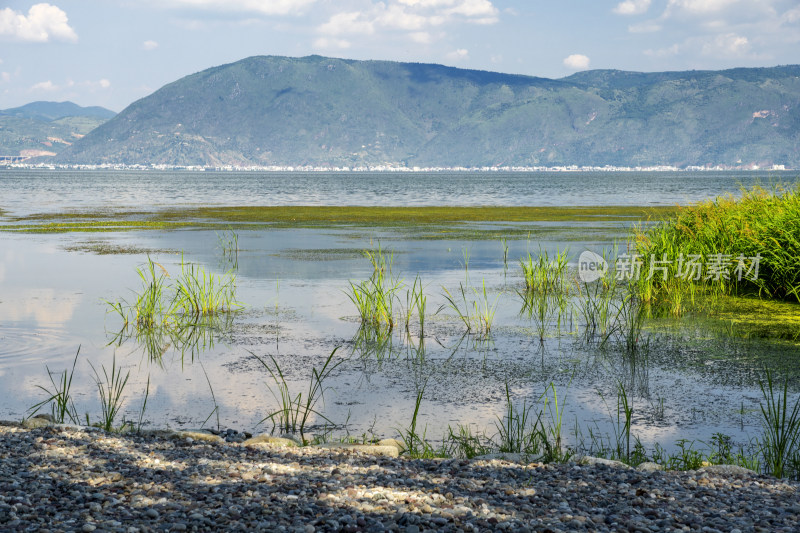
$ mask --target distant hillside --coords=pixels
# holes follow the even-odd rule
[[[302,58],[254,57],[187,76],[136,102],[60,154],[57,161],[75,163],[157,163],[183,165],[315,165],[404,164],[408,166],[560,165],[713,165],[782,164],[800,168],[800,66],[732,70],[650,73],[592,70],[557,80],[453,68],[437,65],[335,59],[314,56]]]
[[[16,155],[54,155],[86,134],[115,115],[113,111],[100,107],[82,107],[71,102],[33,102],[20,107],[0,111],[0,156]]]

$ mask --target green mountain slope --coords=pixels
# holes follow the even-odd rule
[[[413,166],[556,165],[710,165],[783,164],[800,167],[800,66],[706,72],[637,73],[614,71],[591,71],[556,80],[422,64],[344,60],[314,56],[302,58],[255,57],[199,72],[170,84],[134,104],[61,153],[57,160],[70,163],[155,163],[181,165],[316,165],[339,166],[398,164]]]
[[[70,102],[34,102],[23,106],[0,111],[0,156],[18,156],[55,155],[116,114],[112,111],[101,107],[82,107]]]

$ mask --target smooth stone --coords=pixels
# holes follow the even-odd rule
[[[326,449],[336,449],[353,450],[371,455],[392,457],[395,458],[399,457],[400,450],[395,446],[383,445],[354,444],[350,443],[339,443],[333,442],[321,444],[315,447]]]
[[[221,437],[209,433],[197,431],[178,431],[171,438],[183,440],[192,439],[192,440],[214,444],[221,444],[225,441]]]
[[[381,440],[377,442],[377,445],[382,446],[395,446],[401,453],[405,451],[406,447],[404,443],[397,439],[391,438],[381,439]]]
[[[264,434],[258,435],[246,440],[241,443],[245,446],[254,446],[263,445],[283,447],[296,447],[299,445],[295,440],[282,437],[276,437],[271,435]]]
[[[663,471],[664,467],[662,465],[652,462],[644,462],[637,466],[636,470],[641,472],[650,473],[657,471]]]
[[[28,418],[22,422],[22,427],[28,429],[35,429],[54,425],[52,421],[42,417],[36,416],[37,417]],[[48,415],[42,415],[45,416],[50,416]]]
[[[613,468],[617,468],[625,470],[631,470],[632,468],[628,465],[619,461],[600,458],[589,456],[585,456],[575,461],[579,464],[584,465],[603,465],[608,466]]]

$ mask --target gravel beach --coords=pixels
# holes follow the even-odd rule
[[[0,425],[0,531],[208,531],[212,530],[313,532],[318,531],[546,531],[800,531],[800,495],[797,483],[778,480],[736,468],[713,467],[687,472],[640,471],[602,464],[523,464],[499,460],[414,460],[341,449],[291,448],[268,443],[245,445],[164,432],[145,435],[110,434],[93,429],[50,426],[31,430],[8,422]]]

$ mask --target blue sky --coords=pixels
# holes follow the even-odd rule
[[[642,71],[720,69],[741,66],[768,66],[800,63],[800,0],[563,0],[559,1],[445,0],[54,0],[50,3],[15,1],[0,3],[0,110],[37,100],[71,100],[82,105],[100,105],[118,111],[169,82],[202,69],[256,55],[302,56],[312,54],[358,59],[378,59],[438,63],[461,67],[557,78],[582,70],[604,68]]]

